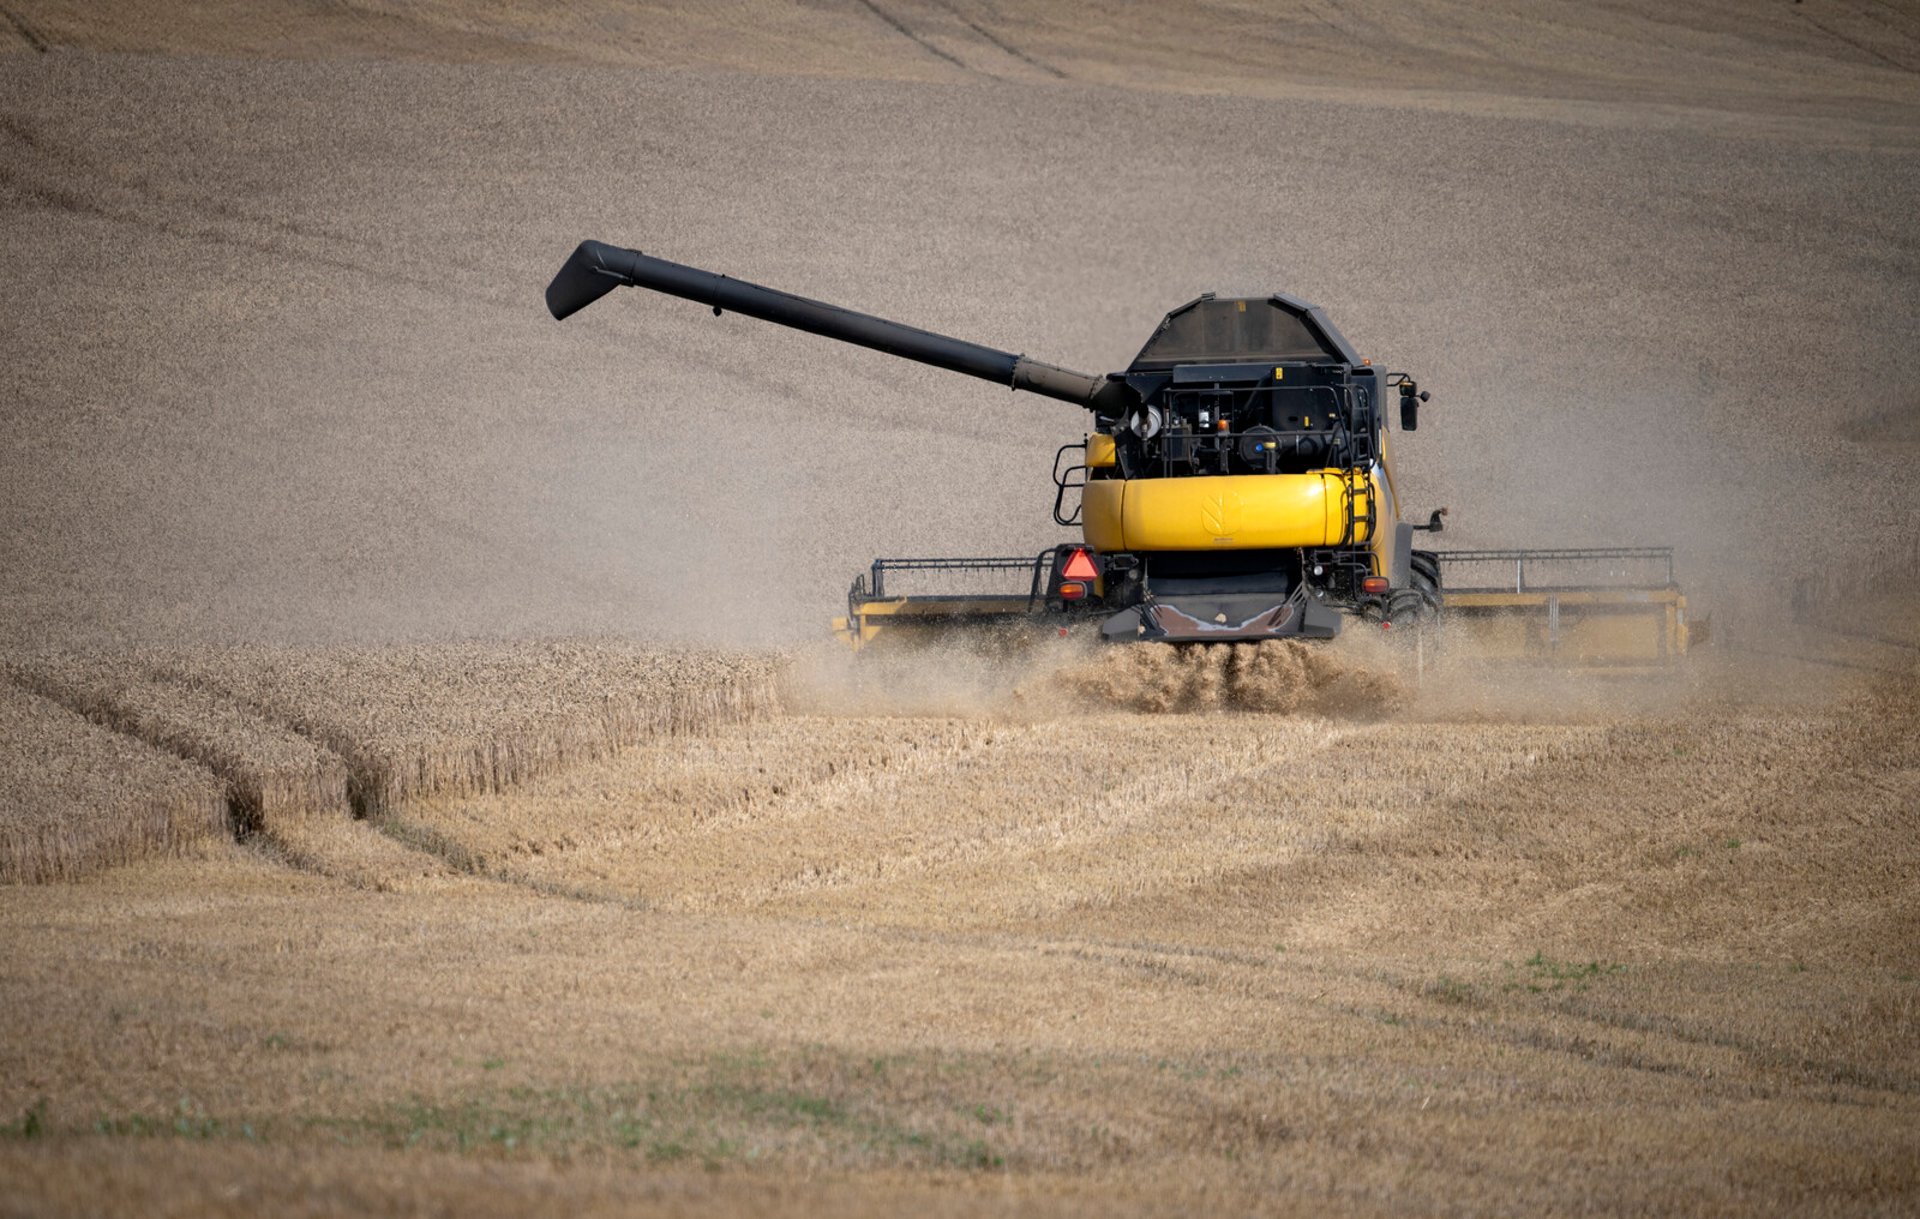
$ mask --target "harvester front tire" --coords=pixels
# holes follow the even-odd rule
[[[1414,550],[1411,563],[1411,579],[1409,587],[1391,592],[1383,607],[1375,607],[1366,616],[1369,621],[1389,624],[1395,632],[1422,630],[1430,627],[1439,618],[1442,601],[1438,559],[1430,552]]]

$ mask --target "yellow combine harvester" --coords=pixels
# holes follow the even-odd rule
[[[577,248],[548,287],[545,302],[560,320],[622,285],[638,286],[877,350],[1080,405],[1094,417],[1086,439],[1056,453],[1054,519],[1082,536],[1029,557],[879,560],[855,581],[837,631],[852,647],[972,628],[1092,636],[1115,642],[1219,643],[1293,637],[1332,638],[1351,617],[1388,631],[1425,628],[1442,616],[1458,620],[1492,655],[1630,664],[1662,663],[1687,649],[1685,610],[1666,551],[1437,552],[1413,547],[1415,533],[1441,531],[1444,509],[1420,525],[1404,520],[1389,464],[1388,400],[1397,400],[1400,431],[1413,432],[1426,394],[1406,373],[1382,373],[1357,354],[1319,308],[1285,295],[1224,299],[1207,295],[1171,311],[1125,370],[1100,376],[1075,371],[589,240]],[[1493,565],[1503,574],[1443,594],[1444,570],[1477,574]],[[1661,582],[1633,564],[1659,557],[1668,565]]]

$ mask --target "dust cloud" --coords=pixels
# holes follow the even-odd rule
[[[1081,702],[1101,707],[1151,713],[1227,710],[1355,716],[1378,715],[1393,706],[1406,691],[1397,673],[1381,665],[1377,656],[1362,660],[1354,648],[1309,641],[1277,640],[1197,648],[1137,646],[1113,648],[1081,665],[1063,669],[1050,678],[1053,687]]]
[[[1098,712],[1181,713],[1200,711],[1235,711],[1367,718],[1383,714],[1412,692],[1414,674],[1408,649],[1380,646],[1362,632],[1349,632],[1333,641],[1282,640],[1201,647],[1147,644],[1105,645],[1082,640],[1009,639],[1003,635],[950,636],[911,642],[884,641],[858,654],[826,647],[797,650],[788,667],[782,705],[805,714],[961,716],[1026,722]]]

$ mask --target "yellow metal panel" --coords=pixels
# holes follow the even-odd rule
[[[1086,451],[1086,465],[1091,469],[1113,467],[1116,463],[1116,444],[1114,436],[1103,434],[1088,435]]]
[[[1310,547],[1340,544],[1346,528],[1348,477],[1335,470],[1303,474],[1245,475],[1095,481],[1089,484],[1083,499],[1084,530],[1088,543],[1101,550],[1158,551]]]
[[[1544,618],[1504,615],[1460,617],[1448,621],[1446,629],[1449,638],[1458,635],[1466,639],[1474,659],[1486,661],[1513,661],[1545,657]]]
[[[1376,459],[1375,474],[1386,495],[1394,498],[1397,506],[1397,498],[1392,479],[1391,433],[1383,427],[1378,435],[1379,451]]]
[[[1372,472],[1372,480],[1375,493],[1374,512],[1377,520],[1371,531],[1371,549],[1375,558],[1375,574],[1386,576],[1392,573],[1396,528],[1398,514],[1391,484],[1383,466],[1376,466]],[[1356,528],[1364,541],[1367,536],[1367,529],[1363,526]]]
[[[1088,545],[1101,552],[1113,552],[1126,550],[1122,519],[1125,490],[1129,484],[1127,480],[1102,479],[1089,481],[1082,492],[1082,525],[1084,538]]]
[[[1664,615],[1641,613],[1603,613],[1589,614],[1567,613],[1562,615],[1560,626],[1559,653],[1582,663],[1657,663],[1666,657],[1668,650]]]
[[[1686,654],[1690,641],[1685,615],[1685,597],[1673,588],[1558,590],[1499,592],[1453,592],[1445,594],[1446,631],[1469,639],[1471,654],[1481,659],[1524,659],[1600,667],[1659,666]]]

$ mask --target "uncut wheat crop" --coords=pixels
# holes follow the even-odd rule
[[[343,759],[317,742],[267,720],[227,694],[188,677],[192,662],[184,656],[142,651],[126,654],[96,652],[38,657],[11,665],[13,680],[102,725],[162,750],[204,765],[227,783],[235,831],[244,834],[274,829],[314,816],[346,816],[348,809],[348,769]]]
[[[220,781],[207,770],[91,722],[76,713],[11,684],[0,682],[0,879],[38,881],[72,878],[108,865],[178,850],[202,838],[229,832],[226,792]]]
[[[467,643],[303,651],[238,650],[206,654],[196,659],[189,676],[340,754],[352,769],[356,812],[378,816],[414,798],[438,794],[495,791],[580,760],[599,757],[643,740],[764,713],[778,706],[778,658],[717,651],[660,649],[616,642],[555,641],[518,644]]]

